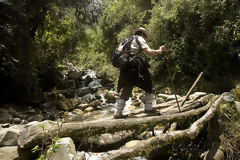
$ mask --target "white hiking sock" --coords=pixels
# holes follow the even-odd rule
[[[125,106],[125,100],[121,99],[117,100],[117,102],[116,109],[114,115],[117,116],[122,116],[122,112]]]
[[[153,96],[153,94],[151,93],[146,93],[145,96],[145,110],[149,110],[147,111],[152,110],[153,106],[152,108]]]

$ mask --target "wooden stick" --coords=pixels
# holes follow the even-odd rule
[[[176,90],[173,83],[172,77],[170,73],[169,66],[168,65],[166,56],[163,56],[163,58],[164,58],[168,73],[169,77],[172,87],[172,88],[174,92],[175,97],[177,104],[177,105],[179,112],[181,112],[178,100],[176,93]]]
[[[201,72],[198,77],[195,81],[194,83],[186,95],[184,100],[182,101],[180,106],[182,107],[185,102],[188,98],[193,89],[194,88],[201,77],[203,73],[204,72]]]

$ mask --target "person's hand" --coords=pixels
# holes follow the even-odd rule
[[[160,45],[159,51],[160,49],[160,53],[164,53],[165,52],[165,48],[163,44],[161,47]]]

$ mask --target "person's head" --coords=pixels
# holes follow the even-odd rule
[[[141,27],[140,28],[133,30],[132,34],[135,35],[142,36],[145,40],[149,40],[150,39],[150,35],[149,34],[145,29],[146,28]]]

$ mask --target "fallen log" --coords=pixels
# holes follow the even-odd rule
[[[150,138],[142,141],[137,145],[135,147],[129,148],[124,147],[118,150],[113,150],[106,153],[108,154],[103,155],[103,159],[113,160],[130,159],[134,157],[141,156],[148,156],[152,149],[163,146],[167,144],[173,143],[173,142],[186,139],[186,138],[190,139],[194,139],[198,134],[205,124],[209,122],[214,115],[219,104],[222,98],[222,96],[220,96],[202,117],[193,123],[188,129],[182,130],[173,131],[168,133],[163,134],[159,136]]]
[[[209,99],[209,97],[212,97],[209,95],[207,95],[203,97],[196,101],[192,102],[191,101],[187,103],[183,106],[181,107],[181,111],[184,112],[194,109],[196,109],[205,105],[206,105]],[[171,110],[170,107],[163,109],[161,111],[162,114],[171,114],[178,113],[178,111],[176,105],[175,105],[171,107]]]
[[[198,108],[207,104],[207,102],[212,95],[206,95],[202,97],[200,96],[195,98],[193,102],[193,100],[187,101],[185,105],[181,107],[182,112],[188,111],[189,110]],[[174,100],[167,102],[152,106],[155,108],[159,110],[159,108],[162,115],[169,114],[179,113],[179,110],[177,110],[177,105],[175,100]],[[142,109],[136,109],[132,111],[129,114],[133,116],[140,117],[146,116],[146,114],[141,114],[144,113],[144,108],[140,108]],[[181,102],[181,97],[180,100]],[[199,98],[201,99],[198,99]]]
[[[125,130],[129,130],[133,131],[136,136],[146,130],[150,129],[158,125],[163,125],[174,122],[182,122],[187,120],[192,117],[197,116],[205,111],[212,105],[212,101],[210,100],[207,105],[198,109],[194,109],[190,111],[169,115],[155,116],[149,117],[133,118],[121,119],[99,120],[87,122],[78,122],[64,123],[61,128],[60,137],[70,137],[76,142],[80,141],[81,137],[88,137],[98,135],[105,133],[112,133]],[[56,136],[59,128],[56,122],[48,121],[42,122],[34,122],[26,125],[24,130],[20,134],[18,141],[19,146],[26,148],[32,147],[38,144],[41,144],[43,137],[45,137],[49,140]],[[38,124],[43,124],[45,129],[40,128]]]

